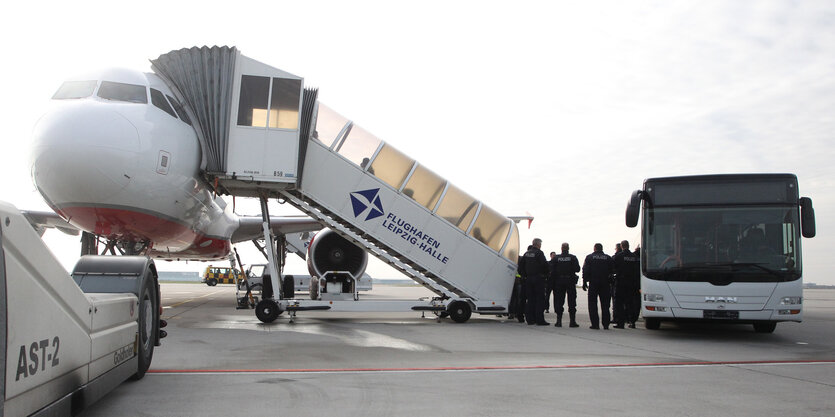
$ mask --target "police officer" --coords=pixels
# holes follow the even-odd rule
[[[556,256],[556,253],[552,251],[549,255],[550,256],[549,263],[549,272],[548,277],[546,281],[545,288],[545,296],[544,301],[545,309],[545,313],[549,312],[551,294],[554,287],[554,283],[555,277],[553,267],[553,261]]]
[[[586,256],[582,269],[583,281],[583,291],[588,290],[588,307],[591,324],[590,329],[599,329],[599,323],[600,319],[597,309],[597,302],[599,297],[602,316],[603,329],[608,329],[610,322],[610,316],[609,312],[611,295],[609,279],[614,269],[614,264],[612,258],[603,252],[603,245],[597,242],[594,246],[594,252]]]
[[[616,322],[615,328],[624,329],[624,322],[628,323],[630,328],[635,328],[635,322],[637,319],[638,308],[634,305],[637,299],[640,299],[635,296],[639,293],[640,283],[640,265],[639,258],[629,251],[629,243],[626,239],[621,242],[623,250],[613,258],[616,272],[615,312]]]
[[[551,262],[555,277],[554,284],[554,309],[557,314],[556,327],[562,327],[562,317],[564,310],[565,299],[568,298],[568,309],[570,317],[570,322],[569,327],[576,327],[580,326],[576,322],[576,286],[578,279],[577,273],[581,270],[577,257],[569,253],[569,243],[562,243],[561,248],[561,254],[557,255]]]
[[[519,273],[525,281],[526,293],[527,297],[525,309],[525,319],[529,325],[548,325],[544,318],[544,282],[548,274],[549,266],[544,254],[540,249],[542,242],[540,238],[535,238],[532,244],[525,253],[519,263],[518,268]]]
[[[508,319],[512,319],[516,318],[520,323],[525,321],[524,320],[525,300],[524,285],[521,275],[517,272],[514,282],[511,298],[510,305],[508,309],[509,312]],[[517,263],[521,261],[522,257],[519,255]]]
[[[615,275],[615,271],[613,270],[609,281],[611,299],[613,302],[616,296]],[[615,308],[614,302],[612,304],[612,322],[617,323],[619,320],[619,312]],[[618,254],[622,252],[622,247],[619,241],[615,246],[615,250],[612,256],[613,259]]]

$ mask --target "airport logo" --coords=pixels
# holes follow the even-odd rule
[[[360,191],[350,193],[350,197],[353,209],[353,213],[356,218],[367,212],[365,219],[367,221],[382,216],[384,211],[379,196],[379,188]]]
[[[365,222],[386,215],[381,224],[382,228],[387,230],[400,237],[409,244],[414,246],[444,264],[448,263],[449,257],[444,254],[444,249],[441,248],[441,242],[426,232],[393,212],[385,213],[379,196],[380,188],[351,192],[349,196],[352,204],[354,218],[364,217]]]

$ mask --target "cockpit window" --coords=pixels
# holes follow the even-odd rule
[[[173,97],[169,95],[165,95],[173,106],[177,114],[182,121],[191,126],[191,121],[180,103]]]
[[[175,118],[177,117],[173,109],[170,105],[165,98],[164,94],[159,91],[155,89],[151,88],[151,99],[152,103],[155,107],[159,108]]]
[[[64,82],[52,98],[55,99],[74,99],[83,98],[91,96],[96,86],[97,82],[95,80],[91,81],[70,81]]]
[[[146,90],[145,86],[107,81],[102,81],[98,91],[98,96],[105,99],[135,103],[148,103]]]

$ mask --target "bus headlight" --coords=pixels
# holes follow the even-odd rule
[[[663,295],[659,294],[644,294],[644,301],[653,302],[660,302],[664,301],[664,299]]]
[[[794,297],[783,297],[780,302],[781,305],[793,305],[802,304],[802,297],[796,296]]]

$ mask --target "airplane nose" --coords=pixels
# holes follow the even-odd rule
[[[138,164],[140,145],[140,138],[136,127],[123,115],[109,108],[106,104],[94,102],[79,102],[59,105],[52,109],[39,120],[33,131],[33,143],[31,157],[32,177],[41,194],[56,208],[72,203],[87,202],[106,202],[125,189],[129,184]]]

